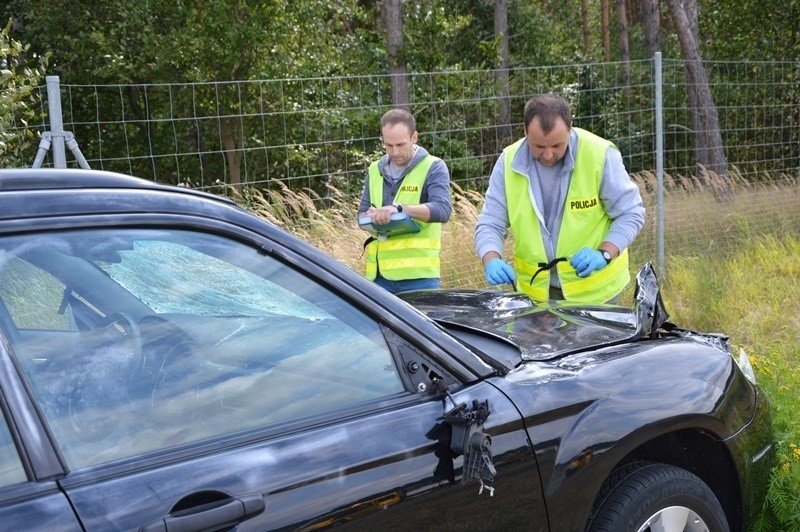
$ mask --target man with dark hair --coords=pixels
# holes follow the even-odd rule
[[[383,115],[380,122],[381,133],[386,154],[371,164],[358,209],[359,217],[370,216],[374,224],[387,224],[394,213],[402,212],[414,220],[420,228],[420,232],[394,235],[384,239],[372,239],[366,246],[366,277],[391,292],[440,287],[440,257],[442,224],[448,221],[452,211],[449,170],[444,162],[417,145],[418,135],[414,115],[402,109],[392,109]]]
[[[630,280],[627,249],[643,227],[645,211],[639,190],[626,171],[620,152],[611,142],[589,132],[572,126],[572,115],[568,101],[553,93],[534,97],[525,104],[524,115],[525,137],[505,148],[495,164],[475,231],[476,250],[484,266],[486,279],[491,285],[510,284],[536,301],[565,300],[588,303],[615,302]],[[502,259],[505,237],[510,226],[514,238],[513,267]]]

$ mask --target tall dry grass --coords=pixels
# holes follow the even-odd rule
[[[230,187],[225,192],[242,206],[324,251],[355,271],[362,272],[364,263],[363,244],[368,235],[356,224],[357,216],[358,198],[347,197],[335,187],[328,187],[328,196],[322,198],[311,190],[293,191],[281,183],[280,190],[267,191],[251,188],[237,189]],[[442,284],[446,287],[486,287],[481,264],[474,251],[473,232],[483,199],[480,193],[461,189],[458,185],[454,185],[452,218],[443,228],[441,259],[442,265]]]
[[[329,186],[329,194],[323,199],[312,190],[294,191],[278,181],[279,190],[264,191],[256,188],[244,188],[240,190],[230,187],[225,190],[240,205],[320,249],[356,271],[362,270],[363,256],[363,243],[368,235],[357,226],[357,214],[358,198],[347,198],[340,190]]]
[[[783,236],[800,233],[800,177],[783,175],[754,182],[745,181],[737,167],[732,167],[726,181],[712,174],[704,181],[694,178],[664,176],[665,249],[668,255],[688,256],[735,252],[740,245],[763,235]],[[640,188],[647,210],[646,224],[631,250],[638,258],[650,260],[656,255],[656,178],[652,173],[644,172],[633,176]]]
[[[712,255],[726,257],[766,235],[780,237],[800,233],[800,179],[786,175],[756,183],[745,181],[737,168],[733,167],[726,181],[711,173],[699,179],[665,175],[664,212],[664,242],[667,255],[687,259]],[[367,236],[356,224],[358,198],[346,196],[336,188],[330,186],[324,198],[309,190],[297,192],[282,185],[278,190],[266,191],[245,188],[240,191],[230,188],[227,193],[243,206],[309,242],[356,271],[363,270],[363,243]],[[449,222],[443,226],[442,254],[442,282],[444,287],[486,288],[482,268],[474,250],[474,229],[483,200],[483,192],[465,190],[453,184],[453,213]],[[631,269],[634,274],[645,262],[657,260],[656,179],[652,173],[644,172],[633,176],[640,188],[646,207],[646,225],[631,248]],[[512,237],[507,240],[507,257],[511,253]],[[670,277],[668,263],[665,267],[668,281]]]

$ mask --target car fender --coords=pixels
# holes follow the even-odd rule
[[[522,412],[531,412],[525,419],[541,472],[544,494],[552,527],[559,529],[582,529],[589,513],[576,511],[576,507],[590,508],[591,504],[575,505],[575,498],[594,500],[604,480],[617,464],[634,450],[648,442],[670,433],[688,429],[701,432],[719,440],[730,435],[731,427],[740,427],[753,416],[752,400],[745,411],[740,411],[730,397],[754,392],[726,352],[709,345],[684,339],[664,342],[643,342],[596,351],[562,360],[545,370],[538,363],[511,373],[508,381],[514,383],[507,393],[514,398]],[[529,388],[524,391],[516,386]]]

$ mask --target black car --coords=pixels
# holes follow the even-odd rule
[[[319,251],[225,199],[189,189],[165,186],[123,175],[83,170],[24,169],[0,171],[0,528],[7,530],[309,530],[336,526],[364,530],[662,530],[743,530],[762,506],[773,456],[770,409],[743,352],[732,353],[726,336],[685,331],[668,321],[650,265],[638,273],[634,307],[536,304],[514,292],[448,290],[411,292],[395,297]]]

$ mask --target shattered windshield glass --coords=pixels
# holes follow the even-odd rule
[[[158,313],[188,313],[198,315],[226,315],[263,316],[269,314],[288,314],[314,318],[324,317],[318,309],[292,292],[282,289],[266,278],[190,247],[193,242],[187,242],[177,245],[172,242],[151,239],[133,242],[132,249],[119,251],[119,260],[112,262],[97,261],[96,264],[139,299]],[[156,277],[151,274],[156,271],[160,274]]]

